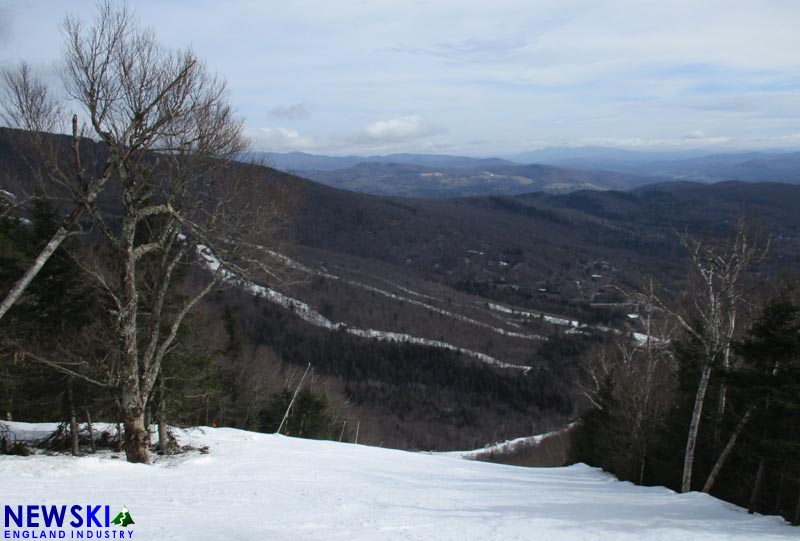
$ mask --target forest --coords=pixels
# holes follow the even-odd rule
[[[637,484],[667,486],[681,492],[701,490],[747,508],[750,513],[779,514],[796,524],[800,521],[800,440],[797,436],[800,408],[800,299],[794,272],[772,281],[764,272],[769,253],[769,234],[741,216],[726,240],[684,239],[691,258],[686,288],[672,304],[665,304],[653,287],[642,298],[648,333],[637,345],[601,351],[586,364],[587,394],[592,405],[581,413],[573,437],[573,460],[595,465]]]

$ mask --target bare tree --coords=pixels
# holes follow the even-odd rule
[[[31,70],[27,62],[23,62],[15,69],[3,69],[2,76],[4,85],[2,105],[0,112],[0,117],[7,126],[27,131],[33,133],[56,133],[62,131],[63,114],[60,103],[53,97],[46,84],[35,74]]]
[[[111,299],[119,361],[119,390],[127,457],[130,462],[148,462],[149,432],[145,426],[145,408],[154,391],[165,358],[174,346],[179,329],[189,311],[226,276],[244,273],[254,265],[273,276],[281,260],[272,256],[287,216],[287,191],[261,167],[229,165],[234,157],[244,149],[240,122],[228,104],[225,83],[212,75],[190,50],[170,51],[161,46],[151,30],[140,28],[125,6],[117,7],[109,1],[101,2],[95,23],[88,26],[76,18],[67,18],[62,27],[66,40],[63,82],[69,97],[78,104],[93,136],[106,146],[104,161],[97,174],[87,179],[81,160],[77,116],[73,120],[73,175],[65,180],[77,194],[74,215],[85,209],[108,246],[108,260],[88,269]],[[203,283],[178,295],[175,288],[183,268],[198,259],[198,249],[215,261],[213,275]],[[97,197],[106,184],[113,185],[113,199],[102,205]]]
[[[651,444],[668,411],[674,383],[674,364],[668,347],[673,325],[671,321],[657,306],[655,288],[651,279],[646,291],[628,296],[633,300],[642,332],[616,340],[614,348],[589,357],[585,365],[589,378],[589,385],[584,388],[584,393],[596,408],[603,410],[615,433],[604,439],[604,444],[610,448],[602,451],[618,462],[625,477],[643,484],[648,461],[651,454]],[[605,401],[601,396],[603,392],[608,393]],[[611,389],[602,389],[609,384]]]
[[[688,316],[673,310],[672,313],[682,328],[701,345],[703,357],[701,373],[696,392],[687,437],[681,486],[682,492],[690,492],[698,434],[706,397],[712,373],[716,366],[728,371],[731,363],[731,349],[745,292],[744,281],[746,271],[765,257],[770,243],[751,220],[740,214],[736,224],[732,241],[725,246],[715,247],[686,235],[681,235],[681,241],[689,252],[692,273],[696,286],[691,296]],[[717,414],[720,419],[726,407],[726,388],[722,385]]]

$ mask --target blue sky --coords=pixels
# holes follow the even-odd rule
[[[702,148],[713,150],[756,148],[800,148],[800,2],[793,0],[726,1],[706,0],[511,0],[361,1],[339,0],[228,1],[144,0],[130,2],[138,17],[171,47],[191,46],[229,84],[232,102],[242,116],[255,148],[276,151],[298,150],[327,154],[409,152],[500,155],[550,146],[610,146],[644,150]],[[0,0],[0,65],[9,66],[25,58],[55,81],[61,46],[59,24],[67,12],[91,19],[95,9],[94,1]]]

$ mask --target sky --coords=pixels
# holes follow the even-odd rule
[[[255,150],[282,152],[295,150],[330,155],[414,152],[483,156],[506,155],[547,147],[605,146],[641,150],[683,150],[800,149],[800,2],[796,0],[434,0],[280,0],[141,0],[128,2],[142,23],[154,29],[161,42],[172,48],[191,47],[229,86],[231,103],[244,119],[245,130]],[[0,67],[13,66],[24,59],[56,84],[63,39],[58,26],[68,12],[91,22],[97,9],[94,1],[0,0]]]

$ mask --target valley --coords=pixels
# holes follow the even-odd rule
[[[290,308],[302,321],[335,334],[344,332],[356,338],[429,346],[461,354],[464,362],[478,360],[490,370],[521,370],[530,381],[539,378],[576,407],[585,399],[576,384],[582,355],[643,331],[628,295],[639,291],[652,275],[669,295],[683,287],[687,263],[677,232],[688,231],[698,235],[721,236],[740,211],[754,212],[773,231],[775,248],[765,273],[773,276],[800,263],[799,220],[793,211],[800,189],[789,185],[732,183],[715,185],[663,184],[628,192],[578,192],[566,195],[526,194],[521,196],[432,200],[376,197],[339,190],[301,181],[304,202],[297,226],[297,241],[290,256],[297,262],[291,284],[273,286],[308,309]],[[437,432],[449,439],[444,448],[518,436],[559,427],[570,419],[568,409],[517,405],[499,426],[486,410],[467,427]],[[418,448],[419,438],[432,444],[428,419],[416,433],[402,406],[386,407],[378,395],[362,407],[350,402],[351,415],[365,419],[362,433],[368,442],[392,441],[394,446]],[[376,408],[387,418],[406,419],[387,434],[384,429],[370,429]],[[446,381],[416,390],[418,401],[449,387]],[[346,388],[348,377],[332,367],[327,374]],[[442,428],[452,422],[440,417]]]
[[[773,255],[764,271],[769,277],[800,264],[800,187],[773,183],[661,183],[627,191],[581,190],[559,195],[545,192],[448,198],[417,198],[378,196],[339,189],[270,169],[260,169],[265,183],[292,191],[298,207],[290,228],[293,237],[282,257],[287,272],[280,280],[242,281],[230,274],[224,287],[203,303],[202,316],[194,323],[212,338],[203,348],[244,377],[237,395],[249,397],[244,412],[261,408],[258,393],[279,391],[282,383],[271,374],[287,370],[285,385],[297,385],[291,374],[310,363],[316,375],[314,387],[329,398],[334,417],[345,418],[360,428],[361,442],[404,448],[443,449],[463,448],[555,429],[568,423],[586,400],[580,386],[583,357],[643,333],[638,306],[631,299],[652,277],[668,296],[677,296],[686,279],[686,254],[678,235],[684,232],[711,239],[723,237],[739,212],[752,212],[773,235]],[[23,167],[0,138],[0,151],[7,175],[2,188],[12,193],[25,193]],[[255,417],[220,406],[214,415],[222,422],[259,428]],[[232,358],[231,335],[240,343],[238,357],[251,350],[251,361]],[[211,272],[219,265],[211,255],[200,257]],[[115,213],[110,194],[104,195],[108,213]],[[391,358],[404,359],[395,368],[384,364]],[[495,380],[496,388],[486,395],[486,382]],[[512,167],[502,162],[481,167]],[[195,271],[193,282],[204,279]]]

